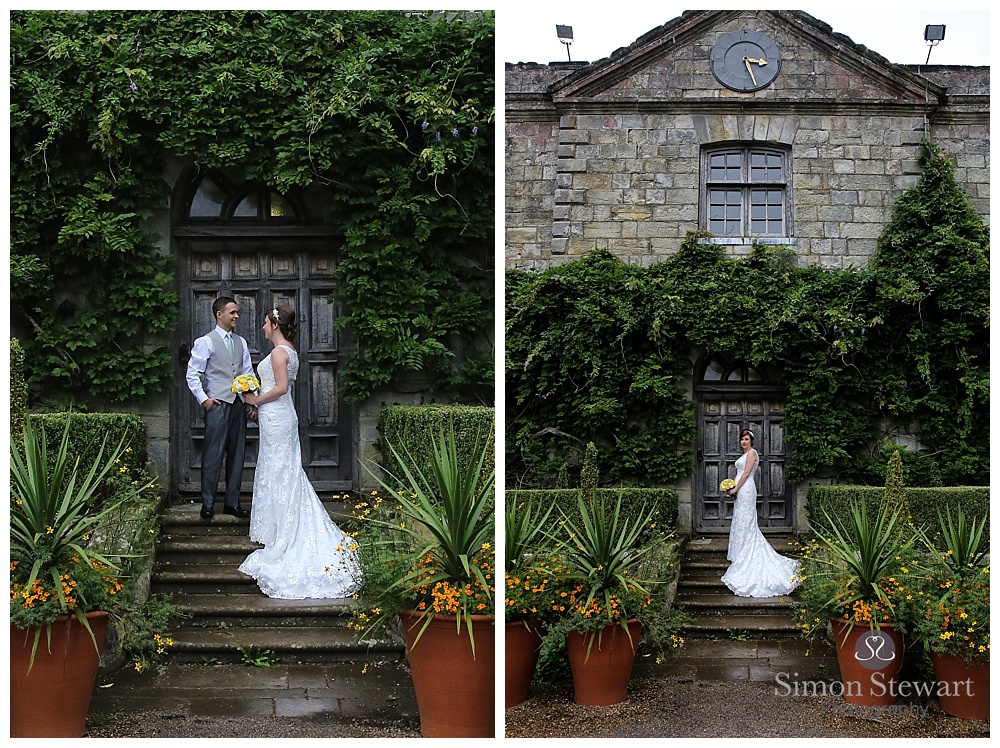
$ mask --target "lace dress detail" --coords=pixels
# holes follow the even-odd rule
[[[292,599],[348,597],[355,591],[358,565],[354,539],[344,533],[330,518],[303,470],[297,417],[292,400],[291,387],[300,366],[295,349],[282,345],[289,355],[288,372],[289,390],[276,400],[262,404],[258,407],[259,447],[254,481],[250,533],[250,539],[266,546],[248,556],[238,570],[255,578],[262,592],[272,598]],[[269,354],[257,367],[262,392],[266,393],[276,385],[271,357]]]
[[[796,587],[799,565],[797,560],[779,555],[765,539],[758,526],[756,502],[757,491],[752,473],[738,491],[734,508],[729,540],[728,559],[733,562],[721,580],[739,597],[770,597],[788,594]],[[737,479],[743,474],[747,458],[746,453],[736,461]]]

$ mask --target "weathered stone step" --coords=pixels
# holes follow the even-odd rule
[[[208,567],[221,566],[235,568],[240,565],[249,552],[245,553],[241,549],[238,551],[213,553],[215,552],[199,551],[195,552],[185,551],[178,552],[160,550],[157,554],[155,570],[168,570],[180,568],[189,568],[195,566],[204,566]],[[254,550],[263,546],[255,546]]]
[[[244,574],[231,564],[223,565],[189,564],[163,565],[158,564],[151,577],[151,589],[154,594],[169,594],[176,598],[182,595],[225,594],[245,594],[258,592],[256,582],[251,576]]]
[[[216,595],[193,595],[189,598],[175,599],[175,603],[185,612],[193,616],[223,616],[251,614],[259,616],[285,616],[306,615],[339,616],[349,615],[355,602],[350,598],[314,599],[286,600],[268,597],[259,592],[255,594],[235,595],[224,594]]]
[[[788,611],[788,617],[795,602],[790,597],[778,598],[746,598],[733,595],[679,592],[676,598],[676,603],[690,613],[699,616],[730,615],[765,615],[781,611]]]
[[[682,568],[684,572],[714,572],[720,569],[724,571],[731,564],[724,554],[719,554],[718,558],[704,557],[684,558],[682,562]]]
[[[218,528],[233,525],[247,526],[248,522],[246,518],[241,519],[223,513],[223,504],[220,497],[216,502],[214,517],[210,520],[205,520],[200,517],[201,503],[180,504],[167,507],[162,514],[161,524],[165,527]],[[352,503],[341,501],[323,501],[323,505],[333,520],[339,524],[350,519],[354,507]],[[247,498],[242,498],[241,505],[244,509],[253,510],[252,502]]]
[[[239,571],[236,567],[229,565],[212,565],[181,564],[159,568],[152,573],[152,584],[176,584],[188,582],[195,584],[218,583],[241,583],[254,582],[253,578]]]
[[[173,600],[187,617],[175,625],[178,629],[191,628],[209,628],[234,629],[252,627],[272,629],[274,637],[280,637],[285,634],[274,629],[327,626],[332,627],[345,625],[355,602],[349,598],[329,599],[280,600],[267,597],[260,592],[255,584],[243,587],[242,592],[225,592],[221,594],[207,590],[202,594],[194,592],[174,596]]]
[[[697,555],[708,554],[721,554],[725,555],[728,551],[728,535],[720,536],[704,537],[687,542],[685,546],[685,554],[693,554]],[[765,538],[772,548],[785,555],[793,555],[797,550],[799,546],[795,544],[802,542],[801,537],[785,534],[765,534]]]
[[[162,554],[183,554],[202,553],[225,554],[238,554],[247,555],[263,546],[251,541],[247,535],[237,536],[214,535],[210,536],[179,536],[168,535],[162,536],[157,546],[157,558]]]
[[[268,627],[212,628],[185,627],[170,634],[174,644],[169,649],[171,661],[180,662],[242,662],[245,654],[240,649],[253,648],[259,655],[262,650],[269,650],[272,654],[267,656],[268,661],[285,663],[294,662],[315,662],[350,661],[377,654],[399,657],[403,647],[393,641],[356,642],[349,628],[321,625],[317,626],[277,629]]]
[[[678,581],[678,595],[683,591],[698,592],[696,591],[714,592],[732,594],[728,587],[721,581],[721,577],[717,575],[701,577],[686,577],[682,575]]]
[[[753,608],[757,607],[764,608],[791,609],[795,604],[795,598],[793,594],[770,597],[742,597],[730,593],[727,597],[727,607],[738,608]],[[685,593],[685,604],[689,606],[698,604],[713,605],[719,604],[718,596],[698,591]]]
[[[179,524],[161,525],[161,538],[174,538],[203,537],[207,536],[216,537],[247,537],[249,533],[249,523],[245,518],[236,522],[217,523],[214,518],[211,522],[206,522],[202,525],[188,524]],[[225,519],[235,519],[228,516]]]
[[[703,637],[731,638],[731,632],[747,632],[757,638],[771,638],[798,637],[800,632],[790,615],[776,615],[772,613],[764,615],[741,615],[737,614],[715,615],[699,615],[686,623],[683,627],[684,634],[695,637]]]

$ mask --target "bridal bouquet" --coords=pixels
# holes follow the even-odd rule
[[[250,392],[257,393],[260,387],[260,384],[256,377],[252,375],[239,375],[233,381],[230,388],[232,392],[239,394]],[[248,415],[256,410],[256,406],[247,404],[246,408]]]
[[[719,490],[723,493],[735,488],[736,484],[734,480],[730,479],[725,479],[720,483]]]

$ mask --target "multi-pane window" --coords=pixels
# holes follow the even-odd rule
[[[728,147],[705,152],[703,198],[703,226],[714,235],[723,237],[746,236],[791,236],[789,208],[787,155],[781,151],[756,147]]]

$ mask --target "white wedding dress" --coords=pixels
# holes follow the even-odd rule
[[[759,529],[756,504],[757,491],[752,473],[738,491],[734,508],[729,539],[728,558],[732,563],[721,579],[738,597],[771,597],[789,594],[797,585],[799,561],[779,555],[767,541]],[[737,481],[744,471],[747,458],[746,453],[736,461]],[[757,462],[754,472],[760,466]]]
[[[260,405],[258,409],[259,445],[250,522],[250,539],[266,546],[248,556],[238,570],[255,578],[262,592],[272,598],[292,599],[348,597],[355,591],[358,565],[355,540],[344,533],[331,519],[308,479],[302,465],[297,417],[292,400],[291,385],[298,372],[299,364],[296,350],[283,345],[289,356],[288,371],[289,391],[276,400]],[[258,366],[262,395],[276,385],[270,353]]]

